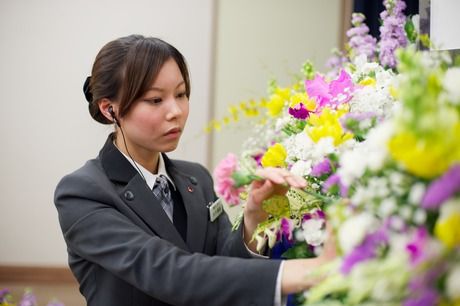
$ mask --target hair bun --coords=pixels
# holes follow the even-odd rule
[[[90,86],[91,76],[88,76],[85,81],[83,86],[83,90],[85,97],[89,104],[90,103],[91,103],[93,99],[93,95],[92,95]]]

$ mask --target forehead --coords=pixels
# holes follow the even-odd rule
[[[177,62],[172,58],[171,58],[164,62],[164,63],[161,67],[156,77],[154,78],[150,87],[155,87],[153,88],[164,86],[173,86],[175,87],[184,83],[184,78]]]

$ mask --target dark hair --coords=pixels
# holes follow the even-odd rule
[[[99,52],[96,57],[92,70],[92,74],[85,83],[84,88],[85,96],[89,103],[89,111],[92,117],[97,121],[104,124],[109,124],[113,122],[109,120],[99,111],[98,102],[104,98],[119,101],[118,116],[122,117],[128,113],[134,102],[143,96],[157,76],[164,63],[170,58],[174,59],[180,70],[186,86],[186,96],[190,97],[190,80],[187,66],[184,57],[175,47],[160,39],[152,37],[145,37],[141,35],[129,35],[131,36],[122,37],[107,43]]]

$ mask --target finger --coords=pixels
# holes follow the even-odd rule
[[[285,183],[285,180],[280,169],[274,168],[265,168],[261,169],[258,169],[256,172],[257,175],[262,177],[267,180],[269,180],[275,183],[276,184],[281,184]]]

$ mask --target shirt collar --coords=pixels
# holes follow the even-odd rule
[[[133,159],[126,155],[115,145],[120,152],[142,176],[145,178],[146,182],[150,189],[153,189],[153,187],[155,183],[157,177],[161,175],[165,176],[172,185],[174,189],[175,191],[176,189],[175,184],[168,174],[166,170],[164,159],[161,153],[159,153],[158,168],[158,170],[156,174],[151,173],[151,172],[138,163],[135,163]]]

